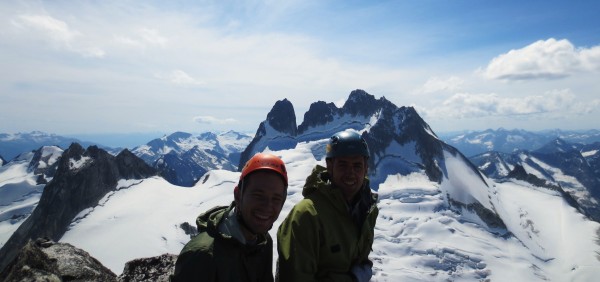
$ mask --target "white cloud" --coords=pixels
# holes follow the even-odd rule
[[[26,27],[38,30],[55,40],[60,41],[67,42],[71,40],[79,33],[71,30],[68,25],[64,22],[47,15],[19,15],[13,23],[14,24],[21,27]]]
[[[419,88],[416,92],[426,94],[434,93],[442,91],[446,91],[455,92],[461,89],[464,83],[464,80],[456,76],[452,76],[445,79],[438,77],[432,77],[427,80],[424,85]]]
[[[194,122],[196,122],[202,124],[215,124],[220,125],[229,124],[233,124],[237,122],[237,120],[230,118],[221,119],[211,116],[198,116],[193,118]]]
[[[542,95],[536,95],[519,98],[504,98],[494,93],[481,94],[458,93],[443,101],[442,106],[432,109],[420,108],[420,112],[423,112],[426,116],[439,119],[450,118],[474,118],[492,116],[519,116],[553,114],[555,113],[576,115],[589,113],[595,110],[600,103],[599,99],[586,102],[579,101],[577,97],[568,89],[548,91]]]
[[[577,72],[588,71],[600,71],[600,46],[596,46],[589,48],[575,48],[571,42],[565,39],[561,40],[551,38],[544,41],[542,40],[535,42],[521,49],[512,50],[493,59],[483,71],[483,75],[487,78],[492,79],[517,80],[540,79],[551,79],[567,77]]]
[[[86,57],[102,57],[106,54],[101,48],[93,46],[86,46],[86,44],[79,40],[83,36],[80,32],[69,27],[69,25],[65,22],[48,15],[35,14],[23,14],[15,17],[12,21],[13,26],[26,32],[31,33],[30,35],[46,39],[48,39],[60,48],[64,48],[69,51],[78,53]]]

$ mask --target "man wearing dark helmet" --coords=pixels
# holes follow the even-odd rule
[[[335,134],[330,138],[326,148],[326,168],[317,165],[307,179],[303,189],[304,199],[295,205],[278,229],[278,257],[276,280],[284,282],[292,281],[369,281],[372,275],[372,263],[368,258],[373,243],[375,222],[378,214],[378,209],[376,205],[377,195],[371,192],[367,176],[368,168],[369,151],[367,143],[356,131],[343,131]]]

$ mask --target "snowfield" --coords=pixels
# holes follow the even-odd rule
[[[374,263],[374,274],[372,281],[496,281],[592,281],[600,275],[600,247],[597,242],[600,224],[587,219],[567,204],[557,193],[520,182],[495,183],[487,179],[488,186],[482,185],[481,179],[466,168],[462,160],[446,154],[446,168],[453,177],[444,180],[441,184],[430,182],[423,173],[415,172],[405,176],[397,174],[389,176],[378,188],[380,212],[375,232],[375,240],[370,258]],[[204,175],[194,187],[187,188],[175,186],[158,177],[135,181],[123,180],[119,183],[119,190],[106,195],[97,207],[80,213],[61,240],[84,249],[117,274],[122,273],[125,262],[136,258],[155,256],[165,253],[178,254],[190,237],[178,226],[185,222],[195,226],[195,217],[216,205],[229,205],[233,199],[233,190],[240,173],[221,170],[213,170]],[[289,175],[288,197],[281,214],[270,233],[275,238],[278,227],[294,204],[302,199],[301,191],[305,179],[316,164],[325,165],[318,150],[323,145],[322,141],[300,142],[294,149],[271,152],[285,160]],[[464,210],[460,213],[448,209],[447,195],[468,201],[477,201],[497,212],[507,226],[507,230],[490,229],[474,213]],[[274,265],[277,257],[275,250]]]

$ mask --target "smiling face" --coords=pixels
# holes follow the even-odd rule
[[[347,202],[350,202],[362,186],[368,169],[368,166],[364,156],[346,156],[344,157],[338,157],[327,159],[327,170],[331,178],[333,185],[341,190],[345,197]]]
[[[273,224],[280,214],[286,196],[284,180],[277,173],[267,170],[259,170],[252,173],[245,178],[242,191],[236,189],[235,196],[236,205],[240,212],[245,223],[251,230],[254,234],[263,234],[267,232],[271,229]]]

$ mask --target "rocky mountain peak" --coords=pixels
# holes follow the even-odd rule
[[[289,149],[294,147],[297,143],[296,137],[298,130],[296,124],[296,118],[294,109],[292,104],[289,100],[285,99],[277,101],[268,114],[266,120],[260,123],[254,138],[241,154],[238,169],[239,170],[244,166],[245,162],[251,158],[256,153],[264,150],[267,146],[275,150]]]
[[[304,133],[308,128],[317,126],[332,122],[335,116],[339,115],[340,111],[335,105],[334,103],[327,103],[323,101],[319,101],[311,104],[308,111],[304,115],[303,122],[299,125],[298,130],[298,134]]]
[[[267,115],[267,119],[266,120],[271,127],[275,130],[295,137],[297,133],[296,118],[293,105],[289,100],[285,99],[277,101],[271,110]]]
[[[348,98],[342,108],[343,112],[349,114],[353,116],[359,115],[364,116],[369,116],[373,114],[377,110],[381,108],[382,104],[382,100],[375,99],[374,95],[367,94],[364,90],[358,89],[351,92]]]
[[[579,151],[578,147],[571,143],[567,142],[560,138],[557,138],[543,146],[535,151],[537,153],[551,154],[554,153],[567,153],[575,151]]]

